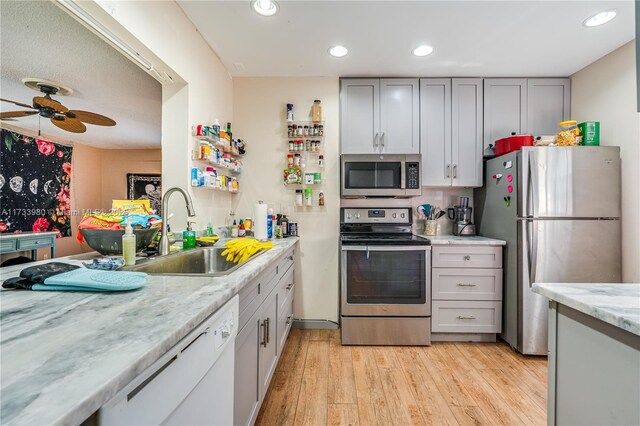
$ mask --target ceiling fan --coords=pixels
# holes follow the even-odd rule
[[[103,126],[112,126],[117,125],[115,121],[105,116],[91,112],[78,110],[70,110],[59,102],[50,96],[55,95],[62,88],[51,84],[39,82],[28,87],[36,88],[45,95],[34,97],[31,105],[10,100],[0,98],[0,101],[11,103],[23,107],[32,109],[25,111],[14,111],[0,112],[0,119],[9,119],[29,116],[37,114],[45,118],[49,118],[54,125],[66,131],[76,133],[84,133],[87,129],[84,123]]]

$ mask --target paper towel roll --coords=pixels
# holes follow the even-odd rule
[[[267,241],[267,215],[268,209],[267,204],[260,202],[254,205],[253,224],[254,238],[261,241]]]

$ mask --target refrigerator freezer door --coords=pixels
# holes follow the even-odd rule
[[[519,167],[521,190],[518,214],[523,218],[558,218],[562,217],[579,218],[619,218],[621,209],[621,184],[619,147],[532,147],[522,149],[519,158]]]
[[[561,283],[604,283],[621,281],[621,229],[619,220],[518,220],[518,340],[517,349],[524,354],[537,355],[547,355],[547,345],[548,303],[546,298],[531,291],[532,282]]]

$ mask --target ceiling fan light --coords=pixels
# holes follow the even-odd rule
[[[277,2],[273,0],[251,0],[251,6],[254,11],[262,16],[267,16],[267,17],[275,15],[278,11],[279,7]]]
[[[332,56],[337,57],[343,57],[348,54],[348,49],[345,47],[341,45],[335,45],[337,46],[333,46],[328,49],[328,53]]]
[[[602,25],[608,23],[616,17],[617,13],[616,9],[611,9],[603,11],[591,16],[584,21],[583,24],[585,27],[590,28]]]

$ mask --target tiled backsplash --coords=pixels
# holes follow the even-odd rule
[[[473,189],[467,188],[438,188],[422,187],[422,196],[409,198],[377,198],[355,199],[340,199],[340,207],[411,207],[413,211],[414,222],[413,227],[414,233],[423,233],[424,223],[416,220],[417,214],[416,208],[420,205],[428,203],[433,206],[437,206],[446,211],[447,208],[458,204],[459,198],[464,196],[469,197],[469,205],[473,208]],[[443,235],[452,234],[452,221],[448,220],[446,215],[438,220],[438,234]]]

